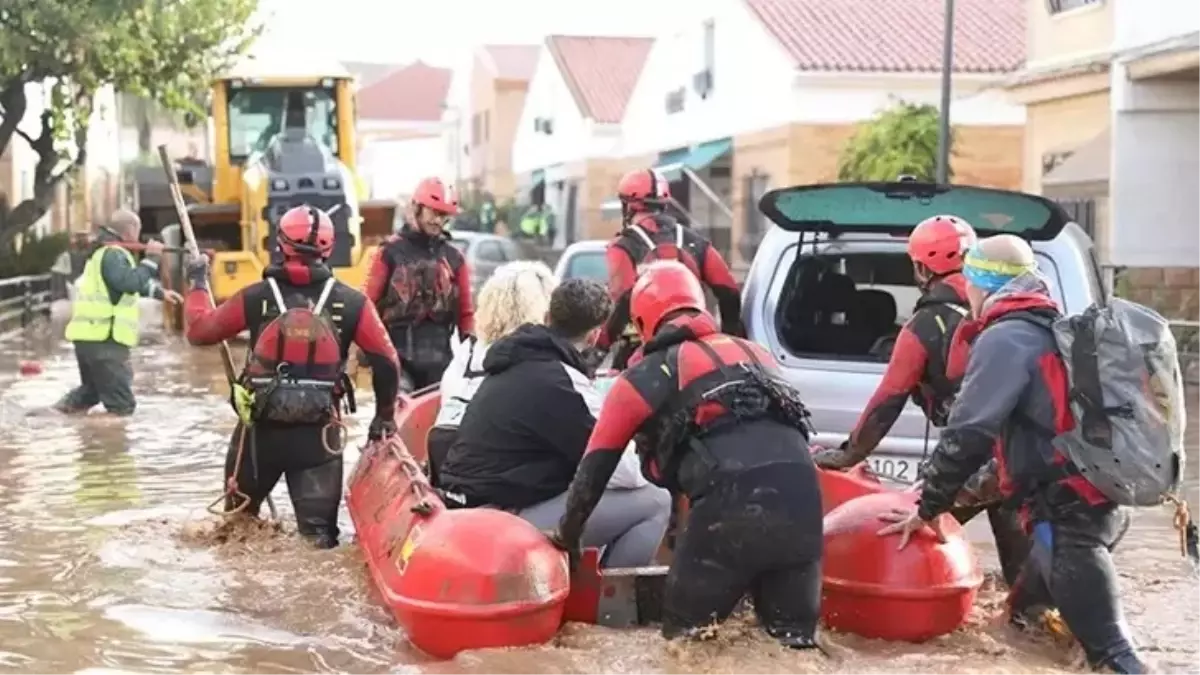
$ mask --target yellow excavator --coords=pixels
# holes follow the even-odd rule
[[[261,279],[262,272],[276,254],[276,229],[280,216],[295,205],[308,204],[329,212],[338,236],[329,263],[338,279],[355,287],[362,285],[377,245],[393,231],[397,203],[389,200],[366,200],[365,184],[357,173],[354,77],[339,64],[298,69],[293,63],[271,66],[252,61],[214,81],[212,92],[212,135],[213,165],[185,158],[178,161],[177,174],[200,247],[213,251],[211,288],[218,303],[234,295],[238,290]],[[136,173],[137,206],[147,233],[161,232],[168,244],[180,245],[177,221],[161,167],[145,167]],[[169,317],[168,326],[179,329],[178,317]],[[181,281],[177,264],[171,276]]]

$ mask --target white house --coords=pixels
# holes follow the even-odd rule
[[[614,159],[621,154],[621,124],[629,99],[653,43],[650,38],[618,37],[549,36],[541,49],[514,139],[512,155],[513,170],[528,202],[547,204],[556,216],[559,244],[585,236],[600,236],[601,203],[609,197],[616,181]]]
[[[917,0],[852,3],[835,0],[693,0],[679,5],[669,34],[657,36],[624,117],[621,153],[635,164],[660,164],[671,177],[673,194],[716,237],[722,229],[747,262],[764,224],[755,207],[759,196],[771,187],[834,180],[839,153],[856,126],[896,99],[936,105],[939,101],[944,0]],[[1023,62],[1025,34],[1022,0],[958,0],[951,118],[957,129],[952,166],[955,181],[1001,187],[1020,186],[1024,108],[1010,103],[996,85]]]

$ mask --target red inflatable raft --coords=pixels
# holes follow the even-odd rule
[[[449,659],[462,650],[542,643],[554,636],[561,624],[570,582],[565,558],[537,529],[512,514],[492,509],[447,510],[426,480],[420,468],[398,436],[366,448],[352,475],[347,496],[348,508],[371,575],[383,599],[415,646],[436,658]],[[419,404],[409,410],[423,411]]]

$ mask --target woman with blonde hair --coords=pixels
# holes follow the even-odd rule
[[[441,403],[439,413],[427,441],[431,479],[437,483],[437,467],[452,445],[466,408],[483,378],[483,363],[488,347],[497,340],[511,333],[523,324],[543,324],[549,308],[551,294],[558,282],[550,268],[540,261],[514,261],[499,267],[480,289],[476,303],[475,336],[451,342],[453,357],[443,374],[440,389]]]

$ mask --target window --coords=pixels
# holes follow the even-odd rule
[[[786,349],[800,357],[833,360],[869,362],[886,362],[890,357],[895,338],[901,326],[910,318],[921,293],[913,277],[911,262],[903,251],[871,251],[851,252],[838,248],[799,257],[788,272],[777,308],[776,323],[780,340]],[[1053,269],[1053,261],[1038,253],[1039,263],[1043,269]],[[1063,303],[1060,290],[1055,290],[1056,301]]]
[[[304,128],[307,137],[335,155],[338,150],[337,112],[335,91],[332,87],[297,89],[273,87],[232,87],[227,107],[229,127],[229,150],[231,161],[243,161],[254,153],[263,151],[287,125],[293,124]]]
[[[478,243],[477,259],[483,262],[502,263],[506,261],[506,257],[502,248],[498,242],[493,240],[486,240]]]
[[[1089,6],[1102,4],[1103,0],[1046,0],[1047,11],[1052,15],[1058,14]]]
[[[608,280],[608,272],[606,259],[604,251],[584,251],[573,254],[569,260],[564,275],[564,279],[587,279],[607,284]]]

